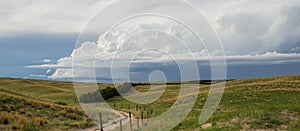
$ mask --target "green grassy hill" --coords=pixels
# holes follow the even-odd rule
[[[198,130],[202,129],[209,130],[251,130],[255,129],[270,130],[300,130],[300,76],[291,76],[287,77],[282,77],[259,79],[237,80],[227,82],[225,91],[219,106],[212,118],[208,120],[206,125],[198,125],[198,118],[207,96],[209,86],[202,84],[199,88],[198,98],[194,107],[184,121],[177,126],[174,130]],[[60,129],[67,130],[75,130],[93,126],[92,123],[83,112],[79,105],[73,88],[73,84],[68,82],[61,82],[21,79],[10,79],[0,78],[0,130],[56,130]],[[142,112],[147,113],[147,117],[151,117],[156,116],[168,110],[171,105],[176,101],[179,89],[179,85],[168,85],[165,92],[160,99],[149,105],[137,105],[127,101],[121,97],[115,97],[108,100],[108,102],[113,108],[124,111],[129,111],[133,112],[134,116],[142,118]],[[147,91],[150,85],[140,85],[136,84],[135,88],[141,91]],[[112,87],[112,85],[106,84],[99,85],[100,89],[104,89],[108,86]]]
[[[67,130],[73,130],[92,126],[92,123],[84,113],[78,105],[75,93],[74,92],[72,83],[61,82],[43,81],[38,80],[16,79],[0,79],[0,112],[0,130],[60,130],[58,129]]]
[[[198,94],[198,98],[192,110],[182,123],[172,130],[229,130],[227,131],[236,130],[300,130],[300,76],[290,76],[288,77],[282,77],[258,79],[236,80],[227,82],[225,91],[219,106],[213,116],[203,125],[198,125],[198,119],[207,97],[209,86],[205,85],[200,85]],[[178,93],[180,87],[177,85],[168,85],[165,92],[157,101],[148,105],[137,105],[128,101],[121,97],[117,97],[108,100],[110,106],[123,111],[129,111],[133,112],[134,116],[141,118],[143,113],[143,117],[152,117],[157,116],[168,110],[177,99]],[[135,86],[140,91],[147,91],[150,86]]]

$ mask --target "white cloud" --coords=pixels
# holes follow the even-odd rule
[[[45,59],[41,62],[46,63],[48,63],[53,62],[49,59]]]
[[[172,39],[175,35],[179,38],[183,39],[188,38],[186,41],[192,40],[191,34],[179,26],[174,24],[172,27],[168,28],[163,25],[159,26],[160,29],[169,31],[164,33],[157,30],[156,31],[144,32],[133,38],[131,33],[140,32],[150,27],[155,29],[158,25],[151,23],[146,24],[144,23],[127,28],[121,27],[113,31],[108,37],[100,36],[98,42],[83,42],[78,48],[74,49],[70,57],[65,57],[58,60],[56,64],[48,64],[27,66],[30,68],[45,68],[56,69],[54,73],[48,77],[56,79],[61,78],[70,78],[74,77],[76,78],[90,76],[94,69],[98,72],[97,77],[108,79],[110,78],[110,70],[116,70],[120,71],[116,77],[119,79],[124,79],[128,76],[126,72],[121,73],[127,66],[130,62],[132,64],[131,68],[150,68],[168,66],[174,62],[172,59],[176,60],[184,65],[184,63],[196,62],[200,65],[210,65],[210,59],[222,59],[217,50],[211,53],[209,58],[207,52],[204,48],[187,50],[185,46],[193,47],[197,47],[194,42],[186,43],[189,45],[184,45],[179,41]],[[230,55],[226,56],[227,61],[227,65],[260,64],[264,65],[299,62],[300,58],[300,54],[296,53],[265,52],[260,54],[252,55]],[[72,74],[72,59],[75,66],[76,74]],[[114,60],[113,66],[110,60]],[[161,51],[151,50],[153,49],[158,49]],[[182,29],[179,32],[178,28]]]
[[[287,52],[299,44],[300,38],[300,16],[298,15],[300,12],[300,0],[287,0],[283,1],[279,0],[238,0],[240,1],[232,0],[188,0],[197,7],[208,17],[211,24],[215,27],[221,38],[224,45],[225,50],[227,54],[253,54],[262,53],[270,51]],[[34,0],[21,1],[13,0],[8,1],[2,1],[0,7],[0,37],[26,34],[31,33],[57,33],[61,34],[72,33],[79,33],[84,26],[89,20],[91,16],[106,5],[115,1],[105,0],[98,1],[90,0],[83,1],[79,0],[56,0],[52,1],[48,0],[42,0],[38,1]],[[142,6],[140,9],[159,8],[166,4],[166,2],[162,1],[151,6]],[[175,14],[187,14],[184,9],[171,11]],[[129,6],[136,7],[140,3],[128,3],[122,6]],[[117,10],[111,13],[116,16],[123,14]]]
[[[262,53],[270,51],[288,52],[292,48],[298,45],[300,41],[300,18],[298,14],[300,13],[300,1],[296,0],[289,0],[285,1],[275,0],[267,0],[263,1],[257,0],[223,1],[219,0],[212,2],[207,2],[207,4],[200,5],[204,10],[210,19],[211,22],[216,29],[220,36],[227,54],[253,54]]]
[[[53,70],[49,69],[46,71],[47,74],[51,72]]]
[[[300,54],[292,53],[294,54],[286,54],[274,52],[268,52],[263,54],[257,55],[242,55],[230,56],[226,56],[227,64],[228,66],[235,65],[270,65],[275,64],[292,63],[296,63],[300,61]],[[28,68],[51,68],[56,69],[54,73],[48,77],[50,78],[57,79],[71,78],[75,77],[76,78],[85,78],[85,76],[90,76],[89,74],[94,71],[94,65],[92,60],[88,61],[81,61],[82,66],[78,66],[76,69],[77,72],[80,71],[80,76],[73,76],[72,71],[72,65],[67,63],[71,63],[71,59],[65,59],[65,61],[62,61],[56,65],[42,65],[28,66]],[[147,67],[153,67],[157,66],[157,68],[165,66],[169,66],[170,61],[162,58],[162,60],[141,60],[132,62],[132,64],[136,64],[139,66],[134,68],[143,68],[147,69]],[[110,79],[110,69],[115,70],[122,70],[121,67],[113,66],[116,68],[110,68],[110,63],[106,61],[101,61],[104,63],[98,62],[98,63],[103,65],[95,65],[95,69],[99,71],[97,72],[102,72],[102,74],[98,74],[97,77],[101,78]],[[205,56],[200,57],[196,57],[197,59],[195,60],[200,66],[203,65],[210,66],[209,58]],[[125,79],[127,76],[127,74],[123,74],[119,71],[119,76],[116,76],[120,79]],[[185,59],[182,59],[178,62],[188,63],[194,60]],[[211,59],[219,59],[219,56],[212,56]],[[89,79],[91,78],[86,78]]]
[[[267,53],[256,55],[244,55],[230,56],[226,56],[227,62],[227,64],[231,65],[235,65],[239,64],[244,65],[250,64],[261,65],[282,64],[285,63],[292,63],[299,62],[300,60],[300,54],[298,53],[291,53],[287,54],[275,52],[265,52]]]
[[[19,35],[33,33],[46,33],[50,34],[54,33],[59,34],[74,33],[78,33],[84,26],[92,15],[98,10],[111,1],[105,0],[98,1],[92,0],[84,0],[86,1],[78,0],[30,0],[23,1],[15,0],[11,0],[7,1],[1,1],[0,8],[0,37]]]
[[[207,16],[209,21],[216,30],[222,41],[226,54],[228,64],[275,64],[299,61],[300,25],[300,0],[288,0],[284,1],[278,0],[219,0],[188,0],[197,6]],[[109,60],[114,59],[120,61],[131,60],[136,54],[142,53],[136,57],[136,62],[143,63],[150,61],[154,63],[165,63],[170,60],[169,56],[162,53],[152,52],[140,52],[150,48],[159,48],[168,54],[183,61],[191,61],[192,57],[186,56],[190,54],[196,57],[197,61],[204,64],[209,64],[207,54],[205,50],[195,38],[185,30],[171,22],[155,19],[156,21],[149,22],[143,25],[136,21],[121,28],[114,30],[114,34],[105,38],[103,42],[97,41],[86,41],[72,52],[71,56],[59,59],[56,64],[48,64],[28,66],[30,68],[46,68],[57,69],[49,78],[71,78],[73,74],[71,70],[73,60],[82,62],[77,66],[84,69],[81,74],[83,75],[91,73],[89,69],[94,67],[94,58],[102,65],[96,65],[97,69],[106,71],[106,73],[110,73],[107,69],[111,66]],[[72,33],[79,31],[88,20],[90,15],[109,2],[105,1],[102,2],[89,0],[87,1],[56,1],[58,4],[50,4],[54,1],[45,1],[33,2],[29,3],[14,1],[3,3],[0,9],[0,17],[6,18],[0,20],[0,34],[6,34],[10,32],[14,34],[25,32]],[[179,41],[170,36],[166,35],[162,32],[154,34],[150,31],[141,35],[131,36],[135,32],[137,32],[142,29],[160,29],[169,31],[170,34],[184,40],[189,44],[190,50],[186,49]],[[159,8],[167,2],[164,1],[148,7],[138,7],[142,9]],[[179,10],[169,11],[174,13],[184,15],[189,14],[183,10]],[[117,10],[110,15],[114,16],[123,15]],[[129,3],[123,6],[130,6],[135,7],[139,3]],[[218,59],[218,51],[215,51],[212,58]],[[110,19],[110,16],[108,16],[100,19]],[[118,68],[125,68],[117,64]],[[103,73],[102,77],[108,77]],[[99,33],[106,32],[97,30]],[[130,40],[125,39],[131,37]]]
[[[45,75],[35,74],[29,75],[32,77],[36,77],[47,78],[49,76]]]

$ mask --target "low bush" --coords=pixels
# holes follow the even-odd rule
[[[83,94],[80,98],[80,102],[87,103],[99,102],[103,102],[108,99],[116,96],[120,96],[120,94],[123,94],[129,92],[132,87],[131,83],[126,83],[116,88],[106,87],[108,88],[98,91],[100,90],[93,91],[95,92],[90,92],[86,94]]]

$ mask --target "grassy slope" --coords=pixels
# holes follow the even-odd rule
[[[9,130],[13,129],[24,130],[56,130],[61,129],[66,130],[70,130],[92,126],[92,124],[84,114],[81,109],[76,102],[76,97],[74,92],[72,83],[59,82],[45,81],[29,80],[19,79],[0,79],[0,112],[1,110],[0,119],[0,130]]]
[[[262,129],[264,130],[269,129],[273,130],[277,129],[284,130],[300,130],[300,76],[291,76],[289,77],[283,77],[259,79],[239,80],[227,82],[225,91],[219,106],[215,114],[207,122],[207,127],[198,124],[198,118],[207,96],[207,94],[209,87],[204,85],[200,86],[199,90],[198,98],[193,109],[182,123],[181,123],[173,130],[192,130],[197,129],[199,130],[205,128],[205,130],[251,130],[255,129],[259,130]],[[150,105],[140,105],[138,110],[135,109],[136,105],[133,103],[127,101],[120,97],[111,99],[109,101],[110,105],[118,110],[129,111],[133,112],[136,117],[141,117],[141,112],[147,112],[154,110],[152,115],[156,116],[168,110],[177,98],[179,87],[173,85],[167,87],[166,92],[158,101]],[[150,87],[141,86],[137,87],[141,91],[148,89]]]
[[[213,125],[205,130],[261,129],[300,130],[300,76],[292,76],[290,77],[284,77],[260,79],[239,80],[227,82],[226,89],[219,107],[215,114],[208,122]],[[29,128],[46,129],[50,130],[55,129],[71,129],[83,128],[91,125],[91,124],[78,106],[72,83],[62,82],[42,81],[18,79],[0,79],[0,112],[0,130],[6,129],[19,128],[27,129]],[[136,105],[127,101],[120,97],[113,98],[108,101],[111,106],[117,109],[125,111],[132,111],[136,117],[141,117],[141,110],[145,111],[151,111],[153,116],[159,115],[167,110],[177,98],[179,87],[175,85],[169,85],[161,98],[151,105],[139,105],[139,109],[136,111]],[[193,109],[185,120],[173,130],[190,130],[203,128],[198,123],[198,118],[207,95],[208,86],[201,86],[197,101]],[[141,91],[149,90],[149,86],[138,86],[137,89]],[[4,124],[6,119],[9,119],[8,124]],[[112,85],[101,85],[102,88]]]

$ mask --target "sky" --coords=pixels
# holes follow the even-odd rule
[[[14,0],[6,1],[2,0],[0,6],[0,77],[28,78],[58,80],[85,79],[90,79],[94,77],[100,82],[109,82],[113,80],[128,81],[147,81],[151,75],[159,75],[151,78],[158,82],[162,78],[171,81],[199,79],[197,75],[202,79],[211,79],[211,63],[215,61],[216,67],[221,69],[222,59],[226,57],[226,70],[228,79],[236,79],[290,75],[300,74],[300,15],[300,0],[281,1],[277,0],[267,0],[263,1],[257,0],[187,0],[192,6],[180,3],[183,1],[167,0],[163,1],[157,0],[143,2],[136,0],[88,0],[84,1],[78,0],[32,0],[20,1]],[[163,15],[142,15],[128,19],[117,25],[123,19],[138,12],[154,13]],[[72,73],[72,60],[76,60],[74,64],[76,71]],[[157,73],[157,69],[163,72],[165,77],[161,77],[162,73]],[[194,31],[199,35],[200,39],[196,38]],[[179,19],[169,19],[166,15]],[[216,45],[219,39],[222,46]],[[195,13],[194,6],[199,12]],[[117,27],[111,29],[113,25]],[[188,27],[192,27],[191,31]]]

